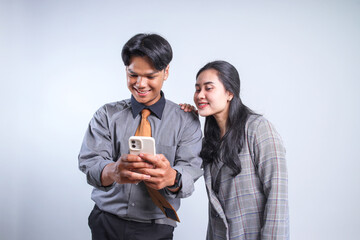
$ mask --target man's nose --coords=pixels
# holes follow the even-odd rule
[[[136,84],[138,87],[142,87],[146,86],[147,82],[147,79],[145,77],[139,76],[138,76]]]

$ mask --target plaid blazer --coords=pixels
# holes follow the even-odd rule
[[[233,240],[272,239],[289,239],[288,187],[288,180],[286,163],[285,158],[285,150],[280,137],[270,122],[261,116],[252,115],[247,121],[245,131],[246,139],[242,150],[239,155],[239,159],[242,167],[241,173],[233,178],[231,170],[221,162],[216,164],[208,164],[204,166],[204,176],[209,202],[209,218],[207,234],[207,240],[229,239]]]

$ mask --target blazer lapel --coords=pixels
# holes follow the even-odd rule
[[[224,163],[222,162],[215,163],[214,161],[213,166],[210,167],[210,168],[212,179],[212,188],[216,194],[218,194],[220,186],[220,183],[221,179],[219,175],[223,167]]]
[[[221,218],[225,228],[226,239],[228,239],[228,226],[224,211],[216,195],[216,194],[212,188],[212,182],[215,178],[212,177],[210,165],[205,165],[204,168],[204,178],[207,191],[209,200],[209,204],[211,204],[211,205],[210,209],[214,209],[211,211],[215,211],[216,216],[212,216],[212,214],[210,214],[210,218],[217,217]],[[217,177],[222,167],[222,164],[221,167],[219,166],[218,170],[214,173]],[[212,228],[214,229],[214,225]]]

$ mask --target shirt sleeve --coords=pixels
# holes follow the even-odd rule
[[[264,212],[263,226],[261,232],[261,239],[289,239],[289,223],[288,200],[288,179],[285,155],[286,151],[284,147],[280,136],[270,122],[265,119],[262,119],[259,124],[256,131],[255,142],[255,160],[258,167],[258,174],[263,184],[264,193],[267,199]]]
[[[177,193],[173,193],[166,189],[166,194],[173,198],[184,198],[190,196],[194,190],[194,182],[203,174],[203,170],[201,169],[202,161],[199,155],[201,150],[202,142],[202,135],[200,123],[198,117],[195,113],[185,113],[189,115],[188,116],[186,124],[184,124],[181,136],[181,138],[177,147],[175,159],[173,168],[182,174],[181,183],[182,187]]]
[[[108,120],[105,107],[98,110],[94,115],[90,122],[85,134],[81,148],[78,158],[79,164],[79,169],[86,174],[87,180],[88,183],[98,189],[105,191],[109,190],[113,186],[104,187],[101,183],[101,175],[102,171],[105,166],[113,161],[112,154],[112,150],[111,137],[109,129]]]

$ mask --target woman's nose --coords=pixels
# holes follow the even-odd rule
[[[198,100],[199,99],[203,99],[204,97],[204,91],[202,90],[200,90],[197,95]]]

